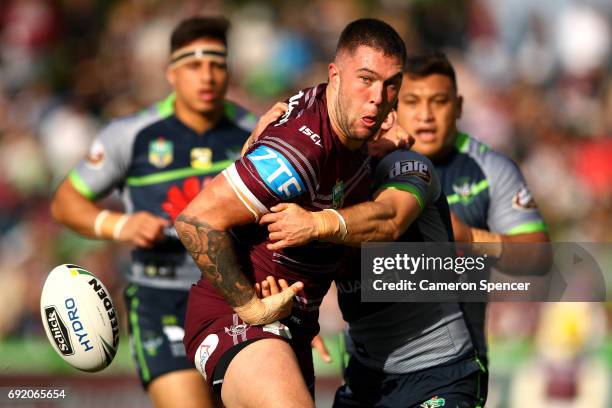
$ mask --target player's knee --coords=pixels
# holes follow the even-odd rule
[[[153,404],[157,408],[169,408],[178,406],[189,408],[213,408],[218,406],[211,394],[207,385],[197,370],[191,369],[186,369],[167,373],[159,376],[152,380],[147,390]]]

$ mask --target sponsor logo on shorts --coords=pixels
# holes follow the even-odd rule
[[[528,211],[536,208],[536,204],[531,193],[525,185],[516,192],[512,199],[512,206],[514,209]]]
[[[204,340],[197,349],[194,360],[197,370],[203,375],[204,379],[208,379],[207,378],[205,367],[208,360],[210,356],[214,351],[219,343],[219,337],[215,334],[209,334]]]
[[[243,334],[248,330],[250,326],[249,325],[244,323],[239,323],[241,324],[234,324],[229,327],[230,328],[226,327],[224,329],[226,334],[230,336],[239,336]]]
[[[402,175],[400,176],[416,177],[423,180],[428,184],[431,182],[431,172],[428,166],[424,163],[420,161],[412,160],[404,160],[402,161],[395,162],[393,167],[389,173],[389,178],[393,178]]]
[[[287,339],[292,339],[292,336],[290,331],[288,327],[278,321],[265,325],[262,329],[264,332],[268,332]]]
[[[163,343],[163,338],[160,336],[155,336],[151,333],[148,338],[142,342],[142,344],[144,349],[149,356],[154,357],[156,356],[159,348]]]
[[[174,357],[184,356],[186,354],[183,343],[184,333],[184,329],[177,325],[164,325],[163,331],[167,338],[168,339],[171,352]],[[170,317],[169,315],[165,317]]]
[[[421,408],[433,408],[445,406],[445,399],[436,396],[420,405]]]

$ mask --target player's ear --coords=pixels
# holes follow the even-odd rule
[[[457,105],[456,118],[457,120],[461,118],[462,114],[463,106],[463,96],[459,95],[457,97]]]
[[[395,109],[392,109],[381,124],[381,130],[386,131],[387,131],[392,128],[395,123],[397,119],[397,113]]]
[[[176,77],[175,70],[169,67],[166,70],[166,78],[169,83],[172,87],[175,87],[176,81]]]
[[[334,88],[337,89],[339,88],[339,69],[338,65],[334,62],[333,62],[329,64],[328,69],[329,84]]]

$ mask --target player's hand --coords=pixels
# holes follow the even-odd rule
[[[268,276],[264,281],[255,284],[255,289],[259,297],[268,297],[288,288],[289,286],[285,279],[279,279],[278,281],[272,276]],[[315,349],[323,361],[331,364],[332,360],[328,350],[321,336],[320,335],[316,335],[311,342],[311,347]]]
[[[283,248],[299,246],[307,243],[318,238],[319,234],[319,224],[316,218],[312,213],[293,203],[281,203],[271,208],[272,212],[265,215],[260,219],[260,225],[268,224],[269,238],[272,241],[277,241],[267,245],[268,250],[278,250]]]
[[[122,229],[119,235],[118,240],[122,242],[130,242],[139,247],[146,248],[150,248],[156,242],[164,237],[163,228],[170,225],[170,221],[166,219],[145,211],[142,211],[131,214]]]
[[[460,220],[455,213],[451,211],[450,213],[453,230],[454,238],[456,242],[472,243],[472,236],[471,227]]]
[[[265,280],[260,283],[255,283],[255,289],[256,293],[259,298],[265,298],[279,293],[283,290],[289,288],[289,284],[286,280],[281,278],[277,281],[274,276],[267,276]]]
[[[288,105],[283,102],[277,102],[274,106],[263,115],[259,119],[253,131],[245,143],[242,150],[243,155],[253,143],[257,141],[267,126],[279,119],[288,109]]]
[[[239,317],[246,323],[253,325],[262,325],[269,324],[287,317],[291,314],[291,310],[293,305],[293,298],[302,290],[304,286],[302,282],[296,282],[289,286],[287,282],[283,280],[281,290],[276,285],[273,290],[268,284],[265,289],[259,284],[255,284],[255,294],[251,300],[244,305],[234,308]],[[265,282],[276,281],[273,277],[269,277]],[[274,289],[274,294],[271,293]]]
[[[311,347],[315,349],[323,361],[327,363],[331,363],[332,359],[330,354],[322,338],[318,333],[313,339],[311,342]]]
[[[375,139],[368,143],[368,151],[371,156],[381,158],[393,151],[401,148],[410,149],[414,143],[414,138],[403,128],[397,123],[395,111],[391,111],[383,123],[379,132]]]

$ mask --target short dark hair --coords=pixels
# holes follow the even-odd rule
[[[406,74],[410,77],[422,78],[430,75],[437,74],[449,77],[455,90],[457,90],[456,76],[454,68],[444,53],[438,50],[434,50],[408,56],[405,67],[404,72]]]
[[[227,45],[226,35],[229,27],[229,22],[225,17],[194,17],[181,21],[172,32],[170,43],[171,53],[184,46],[198,39],[207,38],[219,40]]]
[[[348,24],[341,33],[336,49],[336,56],[343,52],[347,51],[352,54],[359,46],[367,46],[377,50],[388,56],[398,56],[403,66],[406,60],[406,48],[404,42],[396,31],[388,24],[378,19],[366,18],[362,18],[354,21]]]

